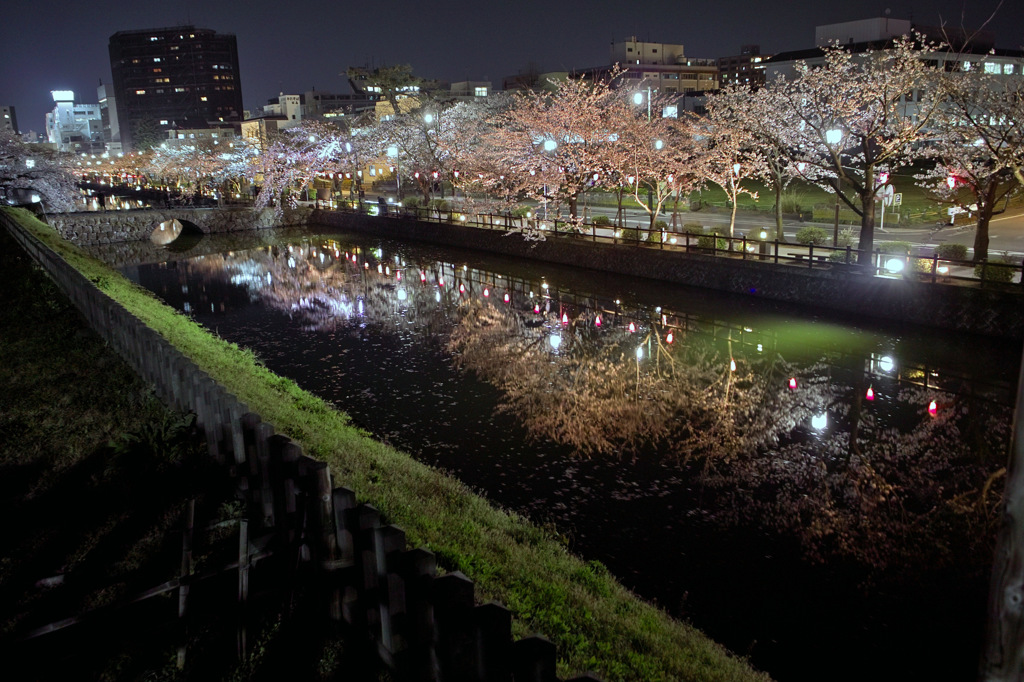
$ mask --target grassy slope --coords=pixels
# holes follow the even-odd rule
[[[166,338],[278,430],[296,440],[309,455],[330,464],[335,484],[355,489],[360,500],[375,505],[389,521],[404,528],[412,546],[424,546],[435,552],[442,568],[464,571],[476,584],[478,601],[499,600],[513,610],[516,636],[539,633],[551,638],[558,646],[560,676],[592,669],[608,680],[768,680],[689,626],[640,601],[618,583],[597,562],[585,563],[567,553],[555,539],[523,518],[497,509],[454,479],[417,462],[405,454],[374,441],[348,424],[347,418],[325,402],[263,368],[251,353],[221,340],[69,244],[24,210],[11,210],[13,216],[107,293]]]

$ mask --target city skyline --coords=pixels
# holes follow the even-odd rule
[[[5,58],[0,61],[0,104],[15,106],[21,131],[44,130],[44,114],[52,108],[51,90],[74,90],[78,102],[96,102],[96,85],[111,83],[108,41],[115,32],[189,24],[237,36],[244,108],[256,111],[279,93],[296,94],[312,89],[347,93],[346,67],[409,63],[417,75],[446,81],[489,80],[499,89],[503,79],[535,65],[542,71],[580,69],[607,64],[609,43],[634,35],[643,40],[684,44],[687,57],[714,58],[739,54],[742,45],[758,43],[765,54],[814,46],[814,26],[884,16],[930,25],[980,27],[995,11],[995,19],[985,28],[995,33],[996,47],[1018,49],[1024,46],[1024,3],[985,1],[967,7],[963,0],[892,2],[875,7],[834,7],[797,3],[769,7],[751,0],[727,0],[695,8],[659,0],[629,7],[603,0],[549,3],[527,0],[512,6],[482,6],[460,0],[439,7],[400,2],[387,5],[281,11],[281,5],[255,0],[240,11],[233,5],[182,3],[171,8],[115,0],[99,9],[70,2],[64,9],[47,9],[55,24],[48,28],[33,5],[15,0],[0,31]],[[48,30],[54,37],[48,44],[43,37]]]

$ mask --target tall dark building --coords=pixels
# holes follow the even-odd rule
[[[110,39],[109,49],[117,116],[125,149],[151,145],[165,138],[168,130],[185,125],[200,128],[209,122],[241,120],[243,113],[236,40],[235,36],[192,26],[116,32]]]

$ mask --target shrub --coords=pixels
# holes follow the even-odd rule
[[[827,244],[830,239],[828,232],[822,228],[809,226],[800,229],[795,236],[797,242],[801,244],[806,244],[823,245]]]
[[[420,205],[420,201],[419,197],[406,197],[403,202],[403,206],[407,208],[415,208]]]
[[[627,241],[631,241],[635,242],[640,240],[640,236],[639,230],[635,228],[627,228],[620,229],[618,236],[623,239]]]
[[[657,220],[655,223],[655,229],[664,231],[668,229],[668,223],[664,220]]]
[[[836,246],[840,247],[855,246],[855,231],[851,228],[845,228],[839,232]]]
[[[828,255],[828,261],[836,263],[847,263],[847,250],[833,250]],[[850,253],[849,263],[856,263],[857,258],[857,254],[855,251]]]
[[[598,226],[610,226],[611,222],[610,218],[606,215],[600,215],[595,217],[592,221],[593,225]]]
[[[695,234],[701,234],[703,231],[703,226],[699,224],[695,223],[686,223],[683,227],[684,232],[687,232]]]
[[[792,191],[788,191],[783,194],[781,203],[783,213],[794,214],[800,214],[802,211],[801,200],[804,198],[802,193]]]
[[[967,246],[962,244],[946,243],[938,246],[936,253],[940,259],[949,260],[967,260]]]
[[[703,235],[698,237],[697,244],[698,248],[712,250],[710,249],[726,250],[728,247],[728,242],[722,238],[718,228],[711,228]]]
[[[529,206],[515,206],[510,212],[513,217],[519,218],[523,218],[527,216],[527,214],[531,213],[531,210]]]
[[[1000,258],[989,260],[987,264],[981,262],[975,266],[975,274],[978,278],[988,282],[1008,283],[1012,281],[1015,271],[1016,264],[1006,256]]]
[[[885,254],[910,255],[912,247],[911,242],[901,241],[886,241],[875,244],[875,251]]]
[[[430,208],[431,208],[439,212],[446,212],[450,210],[450,206],[447,200],[441,199],[432,199],[430,202]]]

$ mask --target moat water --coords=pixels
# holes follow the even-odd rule
[[[631,278],[344,233],[279,231],[205,238],[186,250],[154,249],[139,263],[121,266],[126,274],[222,337],[254,350],[269,368],[331,402],[369,432],[423,461],[449,471],[497,503],[553,527],[582,558],[599,561],[636,593],[697,627],[779,680],[974,679],[983,633],[994,527],[1021,353],[1019,345],[931,330],[833,318],[763,301]]]

